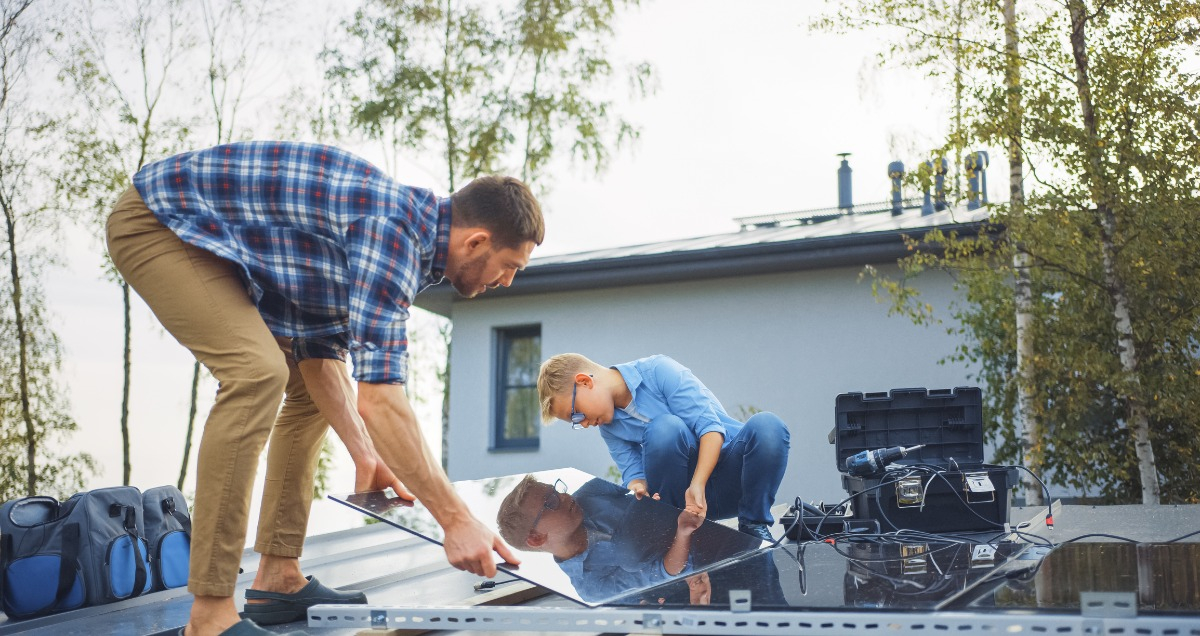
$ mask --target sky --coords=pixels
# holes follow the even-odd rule
[[[542,198],[548,236],[533,257],[737,231],[736,217],[837,206],[837,153],[851,152],[855,203],[882,201],[890,196],[885,167],[895,158],[913,167],[946,135],[946,92],[919,73],[897,67],[881,67],[876,56],[881,46],[877,32],[840,35],[811,32],[806,26],[818,12],[835,9],[839,4],[810,1],[649,0],[622,15],[608,55],[619,63],[647,60],[656,68],[657,92],[634,102],[613,88],[622,114],[642,129],[634,148],[615,155],[607,172],[597,177],[563,159],[552,164],[553,190]],[[78,233],[65,243],[66,265],[48,280],[49,304],[65,349],[63,381],[70,391],[73,415],[81,427],[69,446],[91,452],[102,464],[90,487],[120,484],[121,291],[100,276],[99,245]],[[133,484],[143,488],[176,482],[187,415],[192,357],[165,333],[139,299],[133,307],[133,384],[132,388]],[[329,502],[316,502],[310,534],[358,525],[362,520]],[[396,165],[393,177],[403,182],[446,192],[416,154]],[[439,404],[430,390],[419,391],[417,409],[426,438],[436,445],[440,439]],[[332,482],[334,492],[352,489],[352,466],[341,448]],[[296,43],[274,53],[293,61],[311,58],[314,51]],[[310,30],[331,24],[328,14],[302,12]],[[350,149],[382,165],[377,147],[364,144]],[[311,75],[313,69],[285,62],[282,71]],[[214,384],[208,379],[200,393],[211,396]]]

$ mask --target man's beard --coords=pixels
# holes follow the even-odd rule
[[[482,273],[486,266],[491,252],[481,255],[463,264],[455,274],[449,277],[452,285],[461,296],[468,298],[474,297],[481,292],[478,288],[482,283]]]

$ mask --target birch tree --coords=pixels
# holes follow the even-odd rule
[[[59,188],[85,224],[101,235],[110,207],[131,182],[131,176],[153,159],[162,158],[183,147],[189,130],[186,119],[165,114],[168,94],[178,87],[172,83],[185,55],[196,43],[187,31],[190,20],[183,0],[115,0],[108,2],[87,1],[76,7],[69,26],[59,34],[66,48],[59,52],[60,81],[80,99],[80,112],[64,123],[62,136],[68,144],[66,165],[71,167],[59,176]],[[124,314],[122,403],[120,413],[124,484],[129,484],[131,472],[129,421],[132,359],[131,302],[130,289],[105,254],[105,274],[120,288]]]
[[[0,281],[0,451],[0,499],[7,500],[22,495],[47,494],[64,495],[81,486],[86,475],[95,467],[90,454],[66,454],[59,450],[64,439],[78,428],[68,412],[66,395],[56,381],[61,365],[61,345],[49,322],[42,282],[47,268],[53,266],[54,244],[61,236],[61,226],[46,201],[38,198],[49,182],[36,158],[47,156],[46,145],[36,132],[43,124],[44,114],[35,109],[29,73],[45,60],[41,41],[49,34],[49,25],[37,15],[34,0],[0,0],[0,210],[4,223],[4,249],[1,258],[6,276]]]
[[[1200,24],[1200,9],[1192,2],[1156,3],[1120,0],[1094,5],[1078,0],[1062,5],[1026,0],[1021,11],[1002,5],[1004,19],[979,34],[972,125],[980,139],[1018,143],[1023,168],[1033,177],[1033,191],[1011,191],[1009,204],[994,206],[990,236],[979,239],[933,235],[932,246],[946,251],[922,251],[902,263],[907,277],[934,267],[954,272],[967,301],[952,312],[966,341],[956,358],[976,362],[989,389],[991,432],[999,436],[1001,457],[1020,455],[1022,434],[1013,426],[1016,412],[1038,417],[1039,428],[1026,433],[1024,446],[1043,458],[1047,478],[1106,501],[1191,502],[1200,499],[1200,475],[1196,469],[1200,417],[1192,406],[1200,395],[1198,367],[1200,267],[1193,245],[1198,236],[1193,217],[1200,208],[1200,136],[1194,114],[1200,110],[1200,85],[1193,65]],[[910,312],[919,307],[910,292],[894,294],[895,308]],[[1027,399],[1017,399],[1016,385],[1028,389]],[[1017,161],[1010,144],[1010,174]]]
[[[404,149],[437,153],[442,164],[437,173],[451,191],[477,175],[502,171],[520,173],[534,188],[549,188],[543,169],[552,156],[568,154],[596,172],[603,170],[612,152],[638,136],[635,126],[617,115],[609,84],[617,70],[604,53],[620,9],[637,5],[635,0],[512,0],[502,3],[443,0],[367,0],[345,24],[346,40],[326,50],[327,75],[345,110],[350,129],[383,142],[390,157]],[[448,464],[449,396],[449,329],[439,329],[446,341],[446,366],[436,372],[444,379],[442,463]],[[627,70],[635,96],[646,94],[653,71],[645,63],[634,63]]]

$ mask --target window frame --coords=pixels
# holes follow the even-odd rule
[[[524,438],[508,438],[504,432],[507,421],[506,397],[509,390],[516,388],[533,388],[536,395],[536,369],[533,384],[508,386],[507,381],[511,343],[518,339],[534,337],[538,339],[538,359],[540,364],[541,354],[541,323],[493,328],[493,335],[492,410],[492,418],[489,451],[537,451],[540,447],[539,422],[535,422],[532,437]],[[541,411],[535,399],[535,414]]]

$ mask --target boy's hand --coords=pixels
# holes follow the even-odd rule
[[[633,495],[639,500],[643,497],[649,495],[646,479],[636,479],[629,482],[628,488]]]
[[[699,516],[685,510],[678,515],[677,520],[677,536],[689,536],[696,530],[702,526],[705,520],[703,516]]]
[[[700,516],[701,518],[705,517],[707,508],[705,494],[705,486],[702,484],[691,484],[685,492],[685,510]]]

